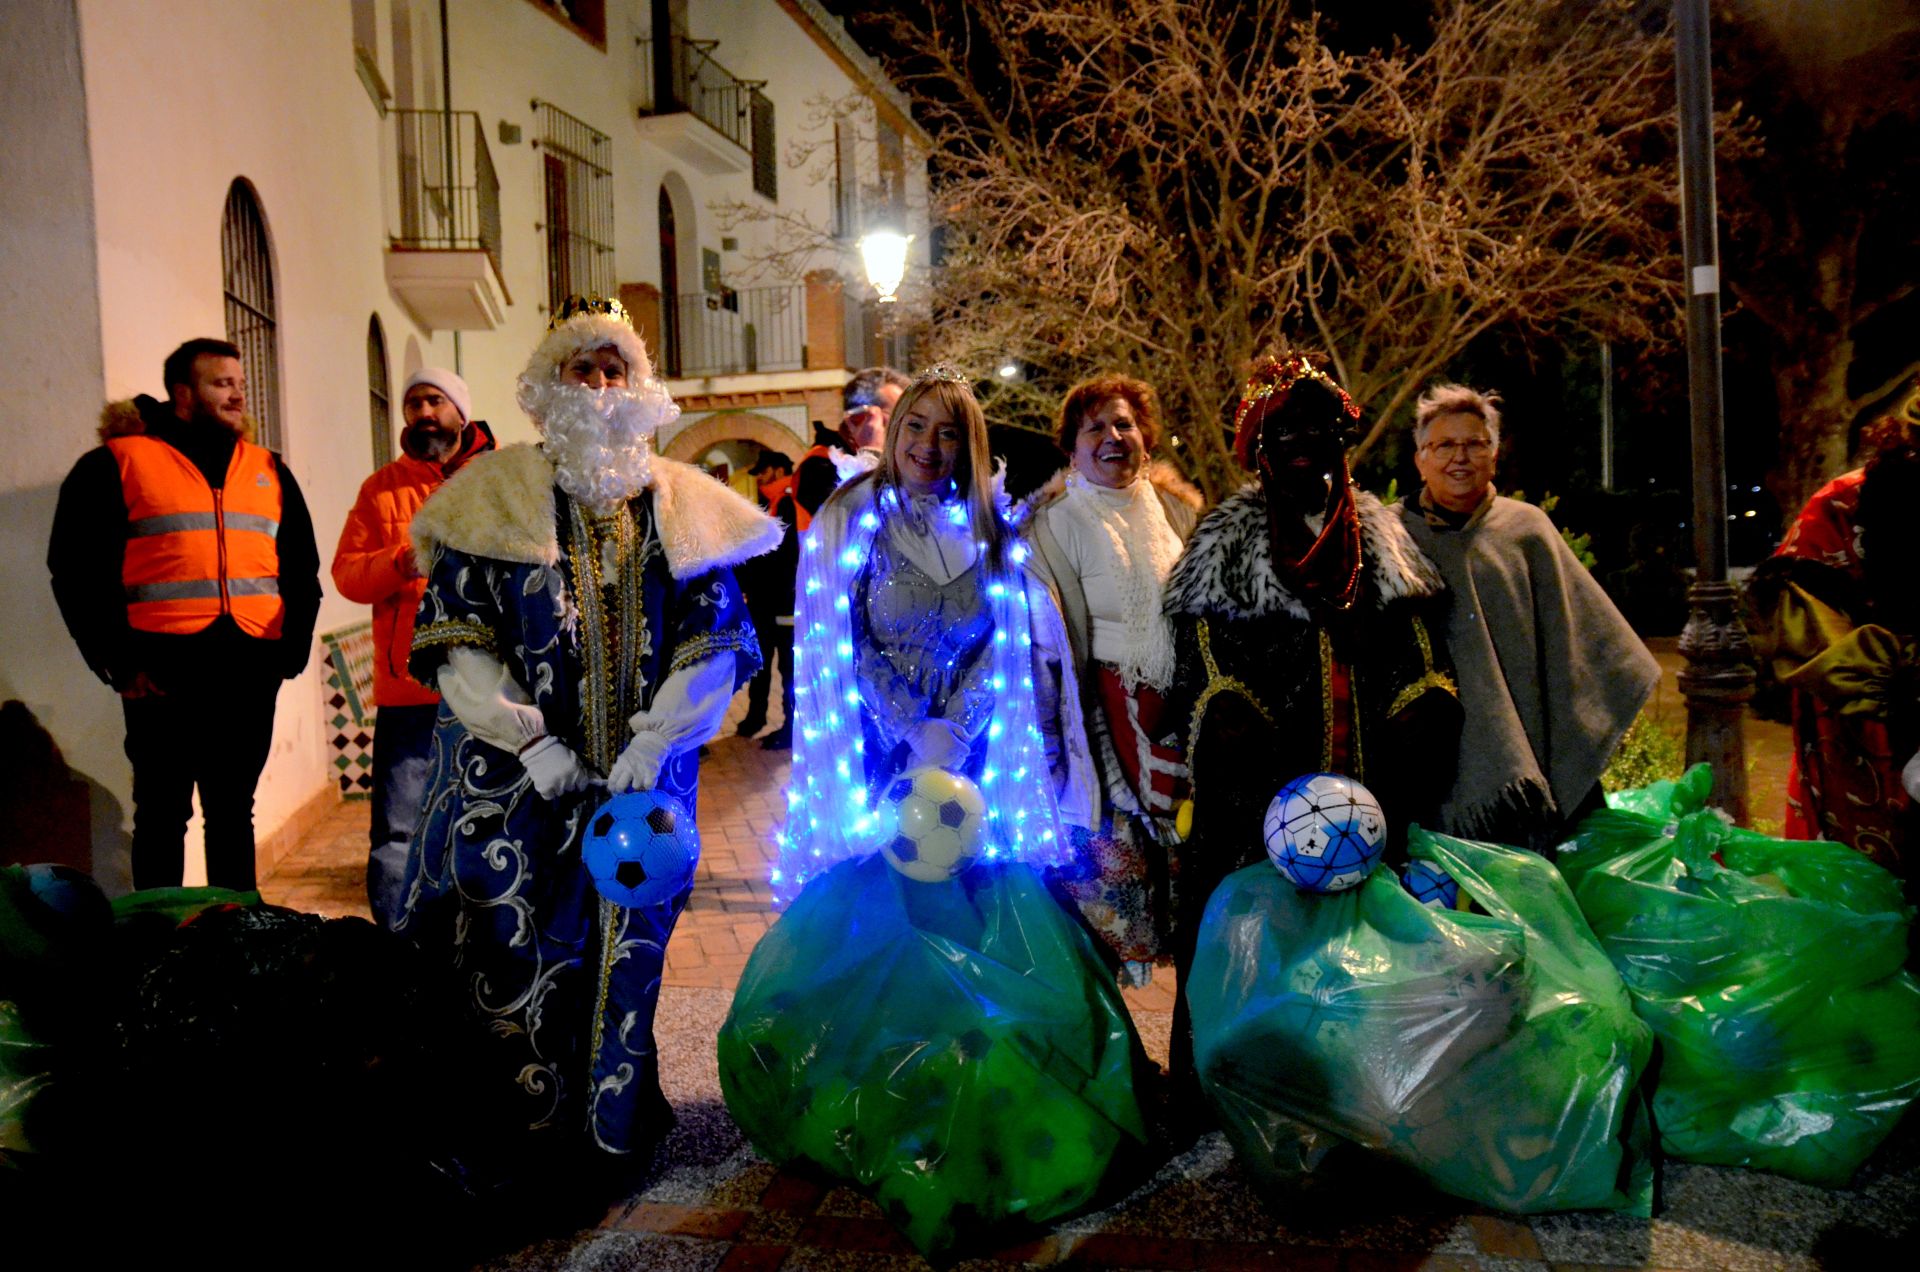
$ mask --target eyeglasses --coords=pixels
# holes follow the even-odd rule
[[[1443,441],[1429,442],[1424,448],[1443,460],[1449,461],[1457,457],[1462,457],[1477,460],[1485,458],[1492,449],[1492,444],[1490,440],[1482,438],[1459,441]]]

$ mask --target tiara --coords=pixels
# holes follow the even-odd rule
[[[936,363],[918,372],[914,383],[942,382],[970,386],[973,381],[957,368],[948,363]]]
[[[574,317],[582,315],[601,315],[613,318],[631,327],[633,321],[620,300],[595,294],[586,296],[576,295],[569,296],[554,312],[548,323],[548,332],[553,331]]]

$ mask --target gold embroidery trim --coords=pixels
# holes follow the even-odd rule
[[[1423,620],[1415,614],[1412,618],[1415,637],[1423,658],[1423,674],[1399,693],[1394,699],[1388,713],[1388,719],[1397,715],[1428,691],[1438,689],[1458,698],[1457,685],[1451,677],[1434,669],[1431,642]]]
[[[1322,750],[1321,771],[1331,771],[1333,762],[1332,735],[1334,728],[1334,713],[1331,674],[1332,653],[1330,634],[1322,627],[1317,632],[1320,675],[1320,692],[1323,710]]]
[[[416,629],[412,646],[415,650],[451,645],[473,646],[481,648],[490,653],[497,653],[497,644],[493,631],[485,625],[471,620],[444,620]]]
[[[1203,716],[1213,697],[1226,692],[1237,693],[1250,704],[1269,725],[1277,727],[1271,715],[1242,680],[1221,673],[1211,649],[1210,629],[1207,620],[1200,618],[1197,622],[1197,641],[1207,675],[1207,683],[1197,698],[1190,719],[1186,757],[1189,781],[1189,801],[1198,802],[1199,770],[1196,764],[1197,748]]]
[[[587,1070],[589,1087],[597,1067],[604,1034],[604,1022],[612,972],[618,941],[613,926],[616,907],[613,902],[601,896],[598,900],[600,911],[602,948]],[[623,929],[626,916],[623,908],[621,915]]]
[[[748,641],[744,629],[735,628],[727,630],[698,633],[676,646],[667,674],[671,674],[717,653],[726,652],[751,652],[758,658],[758,643]]]
[[[1398,714],[1430,690],[1441,690],[1457,698],[1457,688],[1451,677],[1436,671],[1428,671],[1400,692],[1394,700],[1388,714],[1389,718]]]

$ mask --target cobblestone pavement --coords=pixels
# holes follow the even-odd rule
[[[1765,1175],[1710,1167],[1668,1165],[1660,1216],[1650,1221],[1595,1213],[1524,1218],[1475,1212],[1383,1170],[1374,1194],[1270,1196],[1237,1163],[1221,1134],[1174,1136],[1190,1144],[1107,1205],[1016,1246],[957,1265],[968,1270],[1053,1265],[1155,1269],[1294,1268],[1366,1272],[1405,1269],[1795,1269],[1890,1266],[1920,1225],[1920,1135],[1902,1130],[1847,1191],[1822,1190]],[[746,1143],[721,1103],[713,1042],[748,954],[774,918],[763,876],[789,758],[732,735],[743,698],[704,763],[700,806],[703,852],[695,891],[670,943],[658,1025],[665,1089],[680,1119],[649,1167],[637,1171],[598,1224],[568,1215],[484,1262],[488,1269],[717,1269],[732,1272],[813,1269],[892,1270],[927,1266],[861,1194],[762,1162]],[[261,884],[268,900],[328,914],[367,913],[362,895],[367,805],[346,804]],[[1788,751],[1783,729],[1758,724],[1749,734],[1754,812],[1776,818]],[[1126,997],[1150,1056],[1164,1063],[1172,1008],[1171,977]],[[1672,725],[1684,718],[1673,680],[1677,659],[1669,644],[1656,650],[1667,673],[1655,713]]]

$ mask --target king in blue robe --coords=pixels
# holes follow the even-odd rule
[[[413,675],[442,689],[428,802],[411,849],[401,931],[454,970],[467,1008],[486,1028],[472,1071],[510,1110],[510,1125],[540,1131],[584,1129],[600,1150],[626,1153],[657,1140],[673,1116],[660,1088],[652,1029],[667,941],[692,886],[662,905],[629,909],[598,894],[581,855],[581,835],[609,791],[649,786],[697,808],[699,745],[714,734],[734,690],[759,665],[758,644],[730,567],[777,544],[780,526],[699,469],[651,455],[640,468],[646,486],[630,497],[593,506],[566,490],[569,456],[547,428],[547,445],[510,447],[468,465],[423,507],[413,525],[416,555],[430,567],[410,664]],[[535,761],[535,745],[565,757],[569,775],[559,783]],[[611,337],[644,368],[644,352],[621,323]],[[612,319],[571,319],[590,338]],[[638,375],[672,413],[663,389]]]

